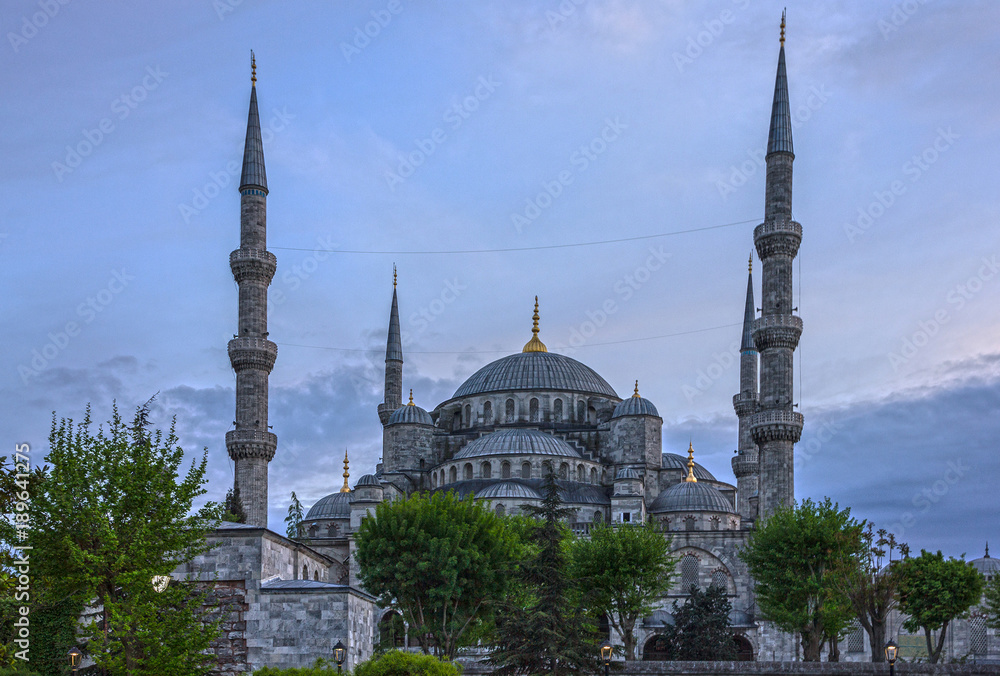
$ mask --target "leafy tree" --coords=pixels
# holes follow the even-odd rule
[[[286,536],[291,539],[300,537],[299,529],[303,518],[303,511],[302,506],[294,491],[291,492],[291,501],[285,521],[287,525],[286,530]]]
[[[889,614],[897,606],[897,590],[899,582],[899,560],[908,554],[908,545],[897,542],[893,534],[884,529],[874,530],[869,523],[862,535],[863,548],[843,572],[839,586],[848,599],[853,612],[868,635],[871,649],[873,662],[884,662],[884,648]]]
[[[229,522],[242,523],[246,523],[246,516],[240,494],[238,485],[234,485],[234,487],[228,490],[224,500],[223,507],[222,520]]]
[[[572,549],[572,576],[589,591],[587,601],[591,608],[608,615],[610,625],[623,637],[625,657],[629,660],[636,660],[636,639],[633,631],[639,619],[652,611],[653,603],[668,590],[676,562],[669,554],[670,540],[651,525],[623,525],[616,528],[603,524],[591,530],[590,537],[575,540]]]
[[[53,417],[46,460],[52,467],[32,500],[32,571],[48,583],[48,598],[95,602],[102,609],[101,618],[82,628],[86,649],[97,665],[112,674],[135,676],[170,674],[193,675],[208,673],[212,658],[204,653],[217,633],[215,625],[207,621],[202,607],[203,596],[196,592],[192,583],[173,582],[162,592],[154,591],[152,577],[169,575],[179,565],[207,550],[205,534],[219,517],[219,508],[211,503],[192,514],[192,502],[204,492],[207,450],[199,463],[193,462],[183,478],[177,474],[184,458],[172,425],[167,434],[149,429],[149,402],[138,408],[131,424],[124,422],[115,406],[110,422],[93,433],[89,406],[82,424]],[[72,642],[53,647],[64,657]]]
[[[821,504],[806,499],[800,505],[777,510],[753,532],[747,545],[738,555],[748,566],[756,584],[756,599],[763,616],[786,631],[800,633],[805,661],[818,661],[823,642],[839,635],[846,627],[850,618],[848,601],[840,590],[840,575],[862,551],[862,524],[851,518],[849,507],[842,510],[827,497]]]
[[[1000,629],[1000,575],[993,574],[992,579],[984,586],[985,607],[987,614],[987,624],[993,628]]]
[[[379,597],[381,605],[397,607],[410,625],[410,635],[417,637],[425,653],[433,647],[438,654],[452,658],[470,627],[474,627],[478,618],[490,614],[507,589],[513,564],[511,556],[516,549],[502,519],[468,497],[461,501],[452,493],[431,495],[415,495],[401,501],[380,503],[373,519],[364,519],[358,532],[356,557],[364,587]]]
[[[413,654],[397,650],[393,650],[358,665],[353,672],[353,676],[459,676],[461,671],[457,664],[448,661],[443,661],[429,655]]]
[[[688,597],[680,607],[675,600],[673,606],[674,624],[663,631],[668,660],[716,661],[736,659],[736,651],[729,616],[732,609],[724,588],[712,586],[703,591],[692,584]]]
[[[948,626],[951,621],[965,612],[981,598],[983,583],[982,575],[968,563],[959,559],[945,559],[940,550],[934,555],[922,549],[920,556],[906,559],[900,565],[899,598],[900,610],[908,616],[902,627],[912,632],[923,629],[930,663],[935,664],[940,659]],[[939,632],[935,643],[934,632]]]
[[[579,601],[569,575],[568,541],[572,537],[562,522],[573,510],[562,506],[554,475],[550,473],[545,477],[544,498],[540,506],[524,505],[522,509],[538,520],[531,532],[532,552],[519,566],[519,578],[524,585],[525,595],[515,603],[507,603],[497,617],[496,644],[489,660],[496,667],[494,674],[502,676],[545,674],[572,674],[596,671],[599,667],[597,644],[598,638],[592,621]]]

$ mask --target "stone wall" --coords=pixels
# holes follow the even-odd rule
[[[690,676],[757,675],[778,674],[785,676],[883,676],[889,674],[889,666],[885,663],[850,663],[760,662],[679,662],[615,662],[616,669],[612,673],[618,676],[652,676],[667,675]],[[923,675],[1000,676],[1000,665],[943,664],[939,665],[897,663],[894,672],[900,676]],[[483,676],[492,672],[488,666],[480,663],[463,663],[463,676]]]
[[[220,621],[220,636],[211,644],[210,651],[216,658],[216,667],[212,672],[213,676],[222,676],[238,673],[245,673],[250,670],[247,658],[246,629],[245,614],[248,608],[244,580],[221,580],[204,584],[209,589],[206,599],[206,605],[217,608],[216,612],[209,616]]]

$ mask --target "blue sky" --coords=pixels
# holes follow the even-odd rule
[[[594,367],[623,395],[635,380],[663,415],[665,451],[682,452],[691,437],[701,463],[725,480],[737,438],[732,408],[747,259],[763,208],[763,154],[776,65],[781,3],[616,1],[279,3],[254,0],[192,0],[150,5],[37,1],[5,3],[0,17],[3,111],[0,251],[5,347],[0,368],[0,437],[44,451],[51,414],[80,418],[88,401],[105,418],[113,399],[128,410],[157,393],[157,423],[166,427],[172,415],[188,452],[209,448],[209,498],[220,499],[233,478],[223,439],[234,415],[233,377],[224,348],[236,327],[236,288],[227,264],[239,234],[238,178],[249,94],[249,50],[255,49],[269,188],[269,245],[280,265],[271,292],[270,333],[279,346],[269,415],[280,445],[271,467],[271,522],[278,530],[292,489],[308,504],[339,487],[343,449],[351,451],[353,478],[374,470],[382,440],[377,418],[393,262],[397,263],[405,356],[404,385],[430,410],[481,365],[519,349],[529,337],[533,296],[540,296],[542,341]],[[786,50],[796,153],[793,213],[805,231],[794,284],[805,328],[797,358],[796,398],[807,421],[795,468],[797,497],[831,497],[920,547],[976,557],[995,532],[1000,425],[999,201],[995,160],[1000,134],[1000,101],[990,78],[1000,70],[1000,6],[984,2],[871,3],[841,1],[790,4]],[[682,234],[578,247],[540,248],[693,231]]]

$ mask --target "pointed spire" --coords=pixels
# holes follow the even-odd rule
[[[755,308],[752,275],[752,253],[751,255],[748,276],[748,282],[746,296],[741,348],[741,352],[756,351],[756,347],[752,337],[752,325],[755,319]]]
[[[990,558],[989,551],[988,540],[986,543],[985,553],[985,557],[983,558]]]
[[[526,353],[529,352],[547,352],[547,347],[542,343],[538,337],[539,329],[539,314],[538,297],[535,295],[535,302],[533,318],[532,338],[525,345],[522,351]]]
[[[401,335],[396,288],[397,280],[397,274],[395,264],[393,267],[393,291],[387,340],[386,357],[386,361],[394,360],[403,361],[403,354],[401,344]]]
[[[347,449],[345,447],[344,466],[344,471],[343,475],[344,479],[344,484],[340,491],[342,493],[347,493],[351,492],[348,482],[349,478],[349,462]]]
[[[413,392],[412,387],[409,391],[409,401],[407,405],[409,406],[413,406],[415,405],[413,399]]]
[[[241,180],[239,189],[241,193],[248,188],[256,188],[267,194],[268,190],[267,185],[256,91],[256,72],[255,57],[252,52],[252,86],[246,134]]]
[[[635,383],[635,387],[634,392],[632,396],[634,398],[639,398],[640,396],[638,386],[638,380],[636,380]]]
[[[793,153],[791,120],[784,50],[784,37],[785,15],[783,10],[781,29],[780,47],[771,117],[767,151],[767,155],[776,152],[784,152]]]
[[[693,449],[693,443],[689,441],[688,458],[687,466],[688,470],[688,474],[686,478],[685,477],[685,482],[697,482],[697,479],[694,475],[694,471],[695,463],[693,459],[694,452]]]

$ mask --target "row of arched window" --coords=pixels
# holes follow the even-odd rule
[[[475,478],[490,479],[496,478],[505,479],[514,478],[514,467],[510,461],[502,461],[498,468],[498,475],[494,477],[494,464],[489,461],[484,461],[479,464],[479,476],[476,478],[473,464],[468,462],[461,466],[461,480],[471,480]],[[583,464],[578,464],[575,470],[571,469],[570,463],[562,462],[559,467],[557,476],[562,479],[597,485],[599,481],[599,475],[596,468],[592,467],[588,470]],[[452,465],[447,471],[443,469],[432,473],[431,478],[432,488],[459,481],[459,465]],[[526,479],[533,478],[532,464],[525,460],[521,464],[517,478]],[[551,462],[545,461],[542,465],[540,474],[536,473],[534,478],[541,478],[555,471]]]
[[[690,554],[682,556],[680,563],[680,590],[686,593],[692,585],[699,586],[700,562],[697,556]],[[710,585],[720,587],[731,592],[729,582],[731,577],[722,567],[712,571]]]
[[[502,419],[494,420],[493,402],[488,400],[483,403],[482,412],[482,424],[488,426],[498,423],[513,423],[518,421],[517,408],[515,399],[509,398],[505,401]],[[474,425],[472,405],[466,404],[463,408],[455,411],[453,415],[453,429],[469,428]],[[586,423],[596,422],[596,410],[592,407],[588,407],[584,400],[577,401],[575,422]],[[534,397],[529,400],[527,418],[527,422],[543,422],[538,398]],[[564,404],[561,398],[553,399],[551,422],[571,422],[568,418],[564,419]]]

